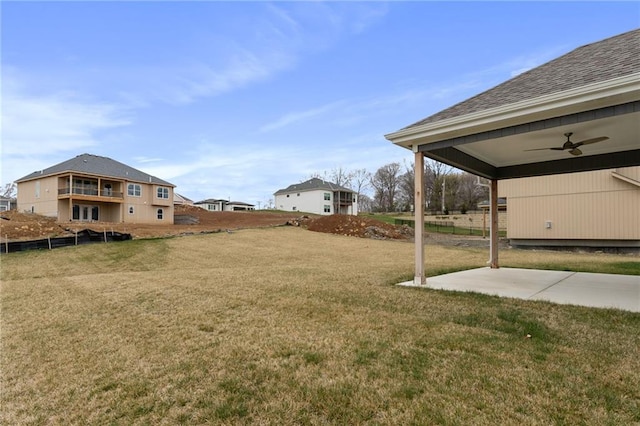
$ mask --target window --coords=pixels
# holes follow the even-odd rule
[[[141,195],[141,186],[138,184],[128,184],[127,191],[127,192],[129,196],[140,197]]]
[[[324,193],[324,200],[331,200],[331,194],[329,193]]]
[[[35,184],[35,198],[40,198],[40,181],[36,181]]]
[[[330,213],[331,211],[331,206],[329,205],[324,205],[324,212],[326,213]]]
[[[76,204],[74,204],[72,208],[72,219],[75,220],[79,220],[80,218],[80,206]]]
[[[297,193],[297,196],[300,196],[300,193]]]
[[[166,199],[170,198],[169,197],[169,188],[165,187],[158,187],[157,190],[157,198]]]
[[[157,218],[158,220],[162,220],[163,218],[163,209],[159,208],[158,210],[157,208]]]
[[[134,208],[133,206],[129,206],[128,212],[130,213],[128,214],[134,214]]]

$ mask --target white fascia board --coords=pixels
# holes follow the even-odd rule
[[[521,124],[618,104],[640,100],[640,72],[629,75],[569,90],[473,113],[405,129],[385,135],[386,139],[398,145],[411,149],[417,140],[421,144],[426,144],[449,138],[463,136],[504,127]]]

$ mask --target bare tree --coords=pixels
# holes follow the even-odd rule
[[[309,175],[309,179],[317,178],[318,179],[327,180],[327,172],[325,171],[323,172],[314,172]],[[301,180],[301,182],[304,182],[304,180]]]
[[[0,195],[5,198],[15,198],[17,195],[17,185],[14,183],[10,183],[2,186],[0,190]]]
[[[351,186],[351,181],[353,176],[351,172],[349,172],[341,166],[333,169],[330,174],[330,178],[332,182],[340,186],[347,187]]]
[[[483,186],[478,185],[478,177],[464,171],[460,176],[459,181],[459,185],[457,195],[457,207],[462,213],[466,213],[466,211],[475,209],[479,201],[480,201],[484,198],[488,197],[488,188]]]
[[[461,175],[456,173],[449,173],[443,177],[444,204],[443,207],[444,212],[447,213],[454,210],[457,210],[459,202],[459,193],[458,193],[460,185]]]
[[[354,189],[358,197],[362,196],[362,192],[366,190],[370,185],[371,177],[371,173],[367,171],[368,170],[364,169],[357,169],[352,172],[352,181],[354,185]]]
[[[377,170],[371,179],[371,184],[374,189],[374,204],[382,211],[395,211],[396,207],[396,194],[399,182],[398,179],[398,175],[401,167],[399,163],[395,162],[383,166]]]
[[[427,160],[425,163],[425,197],[428,209],[432,211],[444,211],[443,200],[443,189],[446,185],[446,176],[452,173],[453,168],[443,163],[432,160]]]
[[[362,194],[358,196],[358,208],[359,212],[372,212],[373,210],[373,200],[368,196],[364,194]]]
[[[397,203],[400,210],[407,211],[412,210],[412,206],[414,206],[415,188],[415,172],[413,163],[409,164],[405,164],[405,173],[399,176],[398,181],[398,192]]]

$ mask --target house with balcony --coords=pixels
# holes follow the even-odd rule
[[[297,211],[322,215],[340,214],[357,215],[358,211],[357,196],[355,191],[327,181],[317,178],[313,178],[304,182],[291,185],[287,188],[278,190],[274,195],[276,209],[287,211]]]
[[[148,224],[173,224],[174,210],[174,191],[175,185],[107,157],[88,154],[82,154],[63,162],[25,176],[16,181],[18,191],[17,202],[17,210],[30,212],[56,218],[60,222],[78,221],[85,222],[99,221],[104,222]]]

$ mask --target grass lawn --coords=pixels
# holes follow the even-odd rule
[[[118,425],[229,424],[393,424],[481,424],[639,424],[640,418],[640,315],[626,312],[394,286],[413,277],[413,244],[330,235],[289,227],[162,239],[129,241],[3,255],[1,259],[0,364],[1,369],[0,424],[114,424]],[[502,266],[607,271],[638,271],[638,257],[608,255],[508,250],[500,254]],[[487,250],[428,246],[427,274],[484,266]]]

